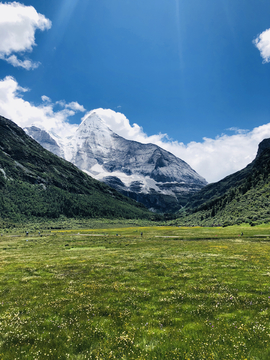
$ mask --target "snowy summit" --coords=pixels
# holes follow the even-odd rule
[[[93,177],[108,184],[123,193],[141,202],[154,211],[171,211],[181,207],[187,195],[199,190],[206,185],[206,181],[191,168],[187,163],[165,150],[154,144],[144,144],[124,138],[113,132],[106,124],[102,117],[105,112],[101,109],[90,111],[88,118],[84,119],[73,136],[65,139],[60,139],[48,134],[44,136],[44,130],[37,131],[36,127],[26,128],[27,133],[43,146],[68,160]]]

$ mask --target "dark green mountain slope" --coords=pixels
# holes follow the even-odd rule
[[[252,223],[259,222],[270,221],[270,139],[266,139],[260,143],[258,152],[255,160],[244,169],[233,174],[216,183],[210,184],[192,196],[189,202],[183,211],[181,220],[189,223],[204,224],[208,225],[213,224],[232,224],[246,222]]]
[[[151,216],[144,206],[120,194],[115,190],[104,184],[95,180],[71,164],[46,150],[30,137],[20,128],[10,120],[0,117],[0,218],[13,220],[15,221],[40,217],[49,218],[57,218],[61,215],[68,217],[95,217],[118,218],[147,218]]]

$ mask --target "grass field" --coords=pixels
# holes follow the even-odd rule
[[[28,234],[3,234],[0,238],[0,359],[191,359],[270,359],[270,225],[253,227],[241,226],[222,228],[134,227],[127,228],[45,232],[40,237],[37,231]]]

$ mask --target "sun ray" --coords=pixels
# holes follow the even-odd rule
[[[80,0],[62,0],[59,6],[58,13],[54,24],[57,28],[57,37],[56,46],[60,43],[61,43],[62,39],[65,34],[71,18],[74,13],[79,1]]]

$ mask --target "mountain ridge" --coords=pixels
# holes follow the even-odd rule
[[[74,217],[147,218],[151,215],[144,206],[122,195],[112,188],[92,178],[74,165],[46,150],[12,121],[0,116],[0,130],[1,134],[0,143],[0,217],[17,220],[34,217],[41,218],[57,218],[62,215],[68,217]]]
[[[186,223],[195,223],[199,225],[222,224],[228,225],[244,223],[244,222],[252,224],[260,222],[270,222],[270,211],[269,207],[270,203],[270,139],[265,139],[259,144],[257,155],[254,160],[243,169],[235,173],[228,176],[216,183],[210,184],[195,194],[191,196],[185,207],[180,214],[179,222],[183,221]]]
[[[58,141],[58,144],[65,158],[93,177],[108,184],[124,194],[138,201],[143,203],[152,210],[162,212],[175,211],[185,204],[190,193],[196,192],[208,183],[199,175],[185,162],[169,152],[154,144],[143,144],[139,142],[125,139],[111,130],[96,110],[91,112],[89,116],[85,118],[78,128],[75,134],[66,141]],[[36,134],[27,128],[28,134],[37,140]],[[46,146],[45,141],[41,142],[42,145]]]

